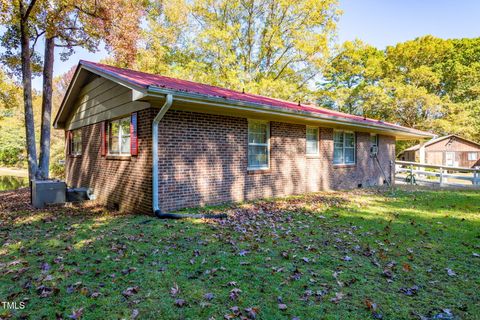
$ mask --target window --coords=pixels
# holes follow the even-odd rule
[[[81,129],[79,129],[71,131],[71,135],[70,142],[71,143],[70,150],[70,154],[73,155],[81,155],[82,153],[82,133]]]
[[[370,135],[371,147],[377,147],[379,146],[379,142],[378,135],[376,134],[372,134]]]
[[[108,148],[109,154],[116,155],[130,155],[130,117],[120,119],[116,120],[109,121],[108,132]]]
[[[355,164],[355,136],[354,132],[340,131],[334,131],[334,155],[333,164]]]
[[[469,152],[468,155],[468,161],[476,161],[477,159],[477,153],[475,152]]]
[[[311,127],[307,126],[306,129],[306,154],[309,155],[318,155],[319,153],[319,128],[317,127]]]
[[[248,125],[248,169],[252,170],[261,169],[268,169],[269,165],[269,123],[265,121],[249,120]]]

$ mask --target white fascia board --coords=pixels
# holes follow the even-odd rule
[[[351,120],[333,116],[323,115],[305,111],[290,111],[277,107],[272,106],[216,97],[211,97],[200,94],[193,93],[161,88],[150,86],[147,90],[148,95],[157,97],[160,96],[164,97],[167,94],[173,94],[175,97],[175,101],[179,101],[201,103],[219,107],[247,111],[254,111],[265,114],[271,114],[282,115],[301,120],[320,121],[326,124],[337,125],[344,125],[358,128],[382,131],[385,133],[389,133],[394,136],[407,136],[413,139],[423,139],[432,137],[434,135],[423,135],[400,128],[396,129],[385,126],[372,124],[364,124]]]

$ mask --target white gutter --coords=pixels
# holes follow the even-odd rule
[[[321,115],[307,111],[296,111],[294,112],[281,109],[277,107],[255,103],[241,101],[217,97],[208,97],[204,95],[189,92],[175,91],[176,101],[195,102],[213,106],[218,106],[224,108],[259,112],[269,114],[285,115],[291,118],[295,118],[307,120],[320,121],[326,124],[331,124],[342,125],[359,128],[389,132],[396,136],[400,133],[413,138],[431,138],[433,134],[428,135],[416,132],[403,127],[388,127],[385,125],[360,123],[354,120],[341,118],[337,116],[327,115]],[[160,88],[153,86],[149,86],[147,90],[147,94],[152,96],[169,94],[173,93],[171,89]]]
[[[158,125],[166,113],[170,108],[172,104],[173,100],[172,94],[167,94],[165,103],[155,117],[152,124],[152,208],[154,213],[160,212],[159,202],[158,185],[159,180],[158,159]]]

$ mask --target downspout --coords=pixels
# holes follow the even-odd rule
[[[152,124],[152,203],[153,211],[155,215],[161,214],[159,204],[158,185],[159,179],[158,164],[158,127],[159,123],[170,108],[172,104],[173,100],[172,94],[167,94],[165,103],[155,117]]]
[[[167,94],[165,103],[155,117],[152,123],[152,206],[154,214],[157,218],[166,219],[200,218],[227,218],[226,214],[213,215],[209,214],[186,214],[168,213],[164,213],[160,210],[159,203],[159,197],[158,193],[159,185],[158,152],[158,127],[159,123],[163,118],[166,113],[170,108],[172,104],[173,100],[172,94]]]

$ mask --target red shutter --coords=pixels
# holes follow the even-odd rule
[[[130,132],[131,154],[133,156],[137,156],[138,154],[138,141],[137,122],[137,114],[136,112],[131,114],[130,128]]]
[[[105,121],[101,123],[101,156],[106,156],[107,150],[107,125],[106,121]]]
[[[67,154],[70,155],[71,155],[73,150],[72,151],[73,136],[73,132],[71,131],[67,131]]]

